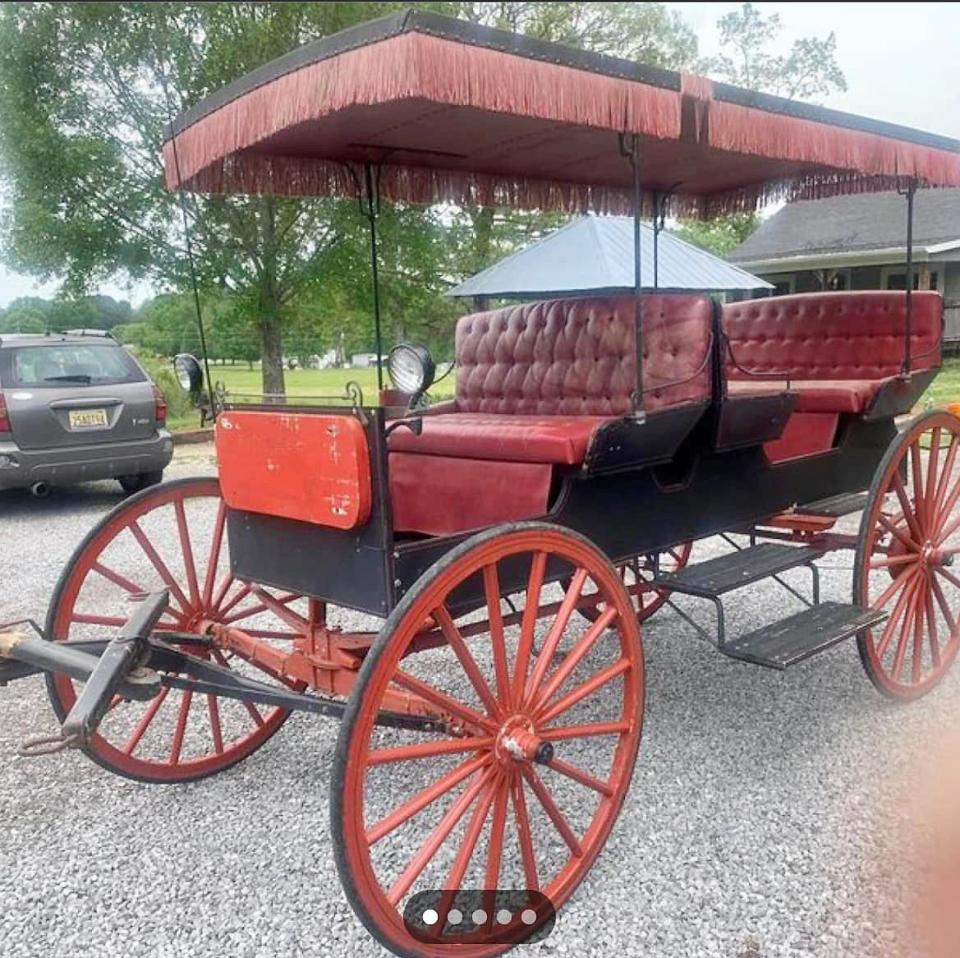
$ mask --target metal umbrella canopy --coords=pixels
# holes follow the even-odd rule
[[[482,297],[512,299],[550,298],[597,293],[628,293],[634,290],[635,252],[633,242],[634,223],[631,217],[590,215],[573,221],[526,248],[504,258],[449,291],[451,297]],[[742,269],[663,230],[656,236],[654,226],[641,224],[641,285],[644,290],[729,292],[773,289],[772,285]]]

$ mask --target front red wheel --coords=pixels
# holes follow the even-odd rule
[[[960,576],[953,566],[960,549],[960,420],[945,412],[934,412],[918,417],[892,444],[878,469],[862,518],[854,574],[854,601],[889,613],[886,621],[860,635],[858,642],[863,665],[876,687],[893,698],[909,700],[926,693],[944,677],[960,649]]]
[[[201,643],[203,622],[233,624],[253,636],[289,649],[305,621],[295,603],[308,604],[297,595],[274,592],[235,579],[231,573],[225,528],[226,510],[216,478],[176,480],[144,491],[126,500],[93,528],[71,557],[56,587],[47,616],[46,635],[53,640],[112,638],[132,612],[131,597],[167,588],[171,604],[157,626],[159,632],[193,633]],[[253,753],[280,728],[288,714],[284,709],[263,707],[215,695],[164,688],[149,702],[131,702],[116,698],[86,750],[96,762],[121,775],[150,782],[175,782],[199,778],[221,771]],[[273,682],[261,669],[209,643],[184,645],[183,650],[262,681]],[[50,674],[47,679],[49,699],[62,722],[77,698],[77,683],[63,674]]]
[[[625,798],[640,742],[644,697],[643,656],[636,613],[615,567],[581,536],[546,524],[522,523],[483,532],[457,547],[427,571],[390,616],[364,664],[341,727],[331,793],[332,825],[341,880],[358,915],[380,942],[398,955],[478,957],[499,954],[510,946],[489,938],[464,944],[449,929],[428,943],[414,939],[403,924],[403,907],[418,891],[539,890],[559,909],[585,877],[607,839]],[[380,728],[374,722],[389,695],[427,704],[445,728],[441,734]],[[588,593],[598,614],[589,624],[573,614]]]

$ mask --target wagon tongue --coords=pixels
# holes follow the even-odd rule
[[[106,643],[89,643],[90,652],[78,647],[86,643],[57,643],[34,637],[12,629],[0,630],[0,679],[20,677],[38,670],[64,673],[86,683],[57,734],[26,739],[18,753],[26,757],[48,754],[68,747],[87,745],[117,695],[130,699],[149,700],[160,690],[159,674],[140,665],[146,656],[149,636],[166,609],[169,601],[168,592],[164,591],[146,595],[115,638]],[[103,647],[100,656],[93,653]]]

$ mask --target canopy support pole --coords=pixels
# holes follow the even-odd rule
[[[898,187],[899,194],[906,197],[907,205],[906,263],[905,284],[905,343],[902,376],[910,376],[912,364],[912,297],[914,277],[913,246],[913,235],[914,203],[917,186],[916,180],[911,179],[905,189]]]
[[[375,173],[372,165],[368,160],[364,165],[364,188],[361,192],[360,199],[361,212],[368,221],[370,230],[371,271],[376,357],[378,394],[383,392],[382,345],[382,334],[379,289],[378,256],[378,233],[377,224],[380,212],[380,169],[378,165]]]
[[[633,175],[634,257],[634,289],[636,353],[636,387],[633,400],[633,417],[642,421],[645,417],[643,406],[644,388],[643,365],[643,308],[642,303],[641,224],[642,202],[640,142],[638,135],[620,133],[620,153],[629,160]]]

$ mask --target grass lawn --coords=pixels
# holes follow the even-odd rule
[[[298,369],[285,371],[286,392],[289,397],[332,398],[343,397],[347,381],[355,381],[361,386],[365,403],[374,404],[377,398],[377,383],[376,370],[372,368],[356,368],[352,369]],[[262,392],[261,370],[257,366],[252,371],[245,365],[229,366],[211,365],[210,370],[214,383],[223,382],[229,394],[234,394],[239,401],[247,393],[254,401]],[[168,427],[173,431],[199,428],[199,413],[192,412],[185,416],[173,416],[168,419]],[[443,399],[453,395],[454,379],[453,374],[430,391],[430,399]]]
[[[286,390],[290,397],[342,397],[347,382],[353,380],[360,384],[366,403],[374,403],[377,394],[375,369],[358,369],[292,370],[285,371]],[[952,402],[960,402],[960,357],[945,358],[942,370],[919,402],[918,409],[923,410],[929,403],[936,406]],[[261,373],[259,368],[249,369],[245,366],[226,366],[212,365],[211,371],[214,382],[222,381],[229,392],[237,394],[259,394],[261,389]],[[186,416],[170,417],[168,427],[173,430],[193,429],[199,427],[199,413],[191,413]],[[431,399],[441,399],[452,395],[455,381],[452,374],[431,391]]]

